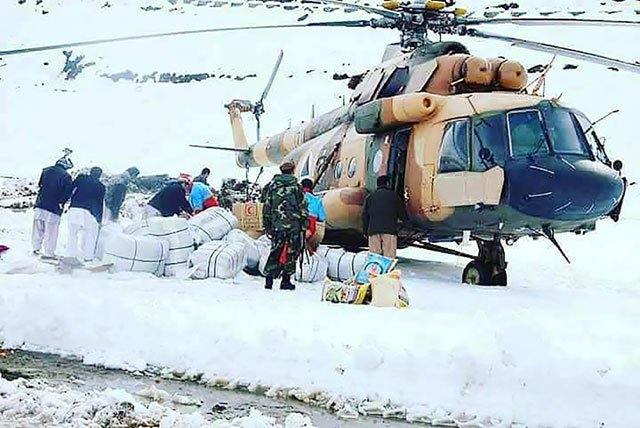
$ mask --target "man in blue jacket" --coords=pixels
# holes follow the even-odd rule
[[[69,235],[66,250],[66,257],[77,260],[83,260],[87,262],[93,261],[100,223],[102,222],[105,191],[105,186],[99,181],[103,170],[98,167],[92,167],[89,175],[81,174],[74,180],[73,184],[70,208],[67,215]],[[78,251],[78,242],[81,234],[83,235],[82,242],[82,250]],[[79,252],[82,258],[77,257]]]
[[[305,199],[307,203],[309,216],[309,226],[306,232],[306,238],[307,250],[313,255],[322,241],[325,233],[325,228],[326,214],[323,205],[322,199],[313,193],[314,182],[309,178],[304,178],[301,183],[305,193]]]
[[[55,252],[57,243],[60,220],[64,205],[70,197],[72,188],[72,178],[66,171],[74,167],[69,157],[65,156],[57,161],[55,165],[43,169],[38,183],[39,189],[36,200],[32,236],[32,246],[34,254],[38,255],[44,245],[43,259],[52,259],[56,258]]]

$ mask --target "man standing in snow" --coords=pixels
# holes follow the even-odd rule
[[[286,161],[280,167],[282,174],[277,174],[265,187],[262,194],[263,210],[263,225],[271,240],[271,251],[265,266],[266,278],[265,289],[272,289],[274,279],[282,275],[281,290],[295,290],[295,285],[291,283],[291,276],[295,271],[295,264],[303,249],[304,235],[308,225],[308,217],[307,206],[302,188],[293,174],[295,167],[294,162]]]
[[[118,222],[121,208],[126,196],[126,195],[130,181],[138,176],[141,172],[135,167],[129,167],[124,173],[109,177],[106,181],[106,187],[105,200],[107,219],[109,221]]]
[[[326,220],[326,214],[324,210],[322,199],[314,194],[312,190],[314,183],[310,178],[306,178],[300,181],[305,193],[304,195],[308,207],[309,221],[309,226],[306,232],[307,250],[312,254],[314,253],[324,237],[325,228],[324,227],[324,223]]]
[[[387,176],[380,176],[377,180],[377,189],[366,197],[362,213],[363,232],[368,236],[369,248],[372,253],[380,254],[386,257],[395,258],[397,247],[397,236],[398,220],[407,220],[407,215],[404,203],[398,194],[388,187],[388,183]]]
[[[89,175],[81,174],[74,180],[73,185],[70,208],[67,215],[69,235],[66,251],[66,256],[76,262],[79,261],[78,254],[78,240],[80,232],[84,233],[82,251],[81,249],[82,260],[88,262],[93,261],[100,223],[102,222],[105,187],[100,181],[102,169],[98,167],[92,167]]]
[[[38,183],[39,189],[36,200],[32,236],[32,246],[34,254],[39,254],[44,243],[43,259],[52,259],[56,258],[55,252],[57,244],[58,232],[63,206],[68,200],[71,194],[72,186],[72,180],[67,171],[73,167],[71,160],[65,155],[53,166],[43,169]]]
[[[160,216],[165,217],[170,217],[184,212],[189,216],[193,214],[193,209],[186,198],[187,189],[191,188],[191,182],[187,177],[182,177],[177,180],[168,184],[150,200],[144,210],[143,219]]]

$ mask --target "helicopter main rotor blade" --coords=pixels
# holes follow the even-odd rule
[[[327,4],[340,5],[338,6],[355,8],[369,13],[380,15],[387,18],[395,19],[401,16],[399,13],[394,11],[356,4],[339,0],[305,0],[306,3]]]
[[[512,45],[542,52],[548,52],[557,54],[563,56],[569,57],[620,69],[637,73],[640,73],[640,64],[616,59],[597,54],[570,48],[533,41],[492,33],[483,32],[473,29],[469,29],[462,34],[469,36],[488,39],[495,39],[510,42]]]
[[[371,27],[371,21],[367,20],[354,20],[352,21],[340,21],[314,22],[302,24],[269,25],[259,26],[251,26],[229,27],[203,29],[157,33],[112,38],[98,39],[83,41],[40,46],[35,46],[23,48],[0,50],[0,56],[5,56],[66,48],[112,43],[147,39],[176,36],[207,33],[232,31],[253,30],[295,28],[328,26],[351,27]]]
[[[619,26],[640,26],[640,21],[632,20],[610,20],[600,19],[578,18],[532,18],[512,17],[510,18],[477,18],[463,19],[459,20],[459,24],[466,25],[497,24],[532,25],[530,26],[547,25],[576,25]]]
[[[280,50],[279,53],[278,57],[271,74],[267,84],[262,94],[259,102],[262,103],[268,94],[270,90],[281,63],[283,58],[283,50]]]

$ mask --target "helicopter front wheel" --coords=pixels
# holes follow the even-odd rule
[[[499,239],[492,241],[484,241],[478,240],[479,253],[477,258],[469,263],[465,268],[462,275],[462,282],[473,285],[481,285],[485,286],[490,285],[503,286],[507,286],[507,279],[505,255],[504,249]]]

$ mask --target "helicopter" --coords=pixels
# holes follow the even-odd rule
[[[322,197],[327,218],[323,243],[353,248],[366,247],[360,216],[366,195],[376,188],[377,176],[386,175],[392,188],[403,198],[410,220],[399,224],[398,247],[413,246],[471,259],[462,272],[462,282],[478,285],[507,285],[507,264],[503,243],[510,244],[523,237],[547,237],[569,262],[555,236],[559,233],[585,234],[595,229],[596,222],[606,217],[618,221],[628,182],[622,174],[622,161],[609,159],[602,139],[595,131],[593,122],[577,109],[538,94],[549,66],[531,89],[526,70],[519,62],[501,57],[488,59],[476,57],[460,42],[431,40],[428,33],[500,40],[521,47],[584,60],[627,71],[640,72],[639,64],[574,49],[481,31],[474,27],[485,24],[548,25],[610,25],[639,26],[640,21],[569,18],[474,18],[450,0],[409,3],[387,0],[380,8],[332,0],[306,0],[312,2],[353,7],[377,16],[368,20],[313,22],[274,26],[226,27],[105,39],[0,51],[0,55],[148,38],[210,32],[307,27],[363,27],[399,30],[400,42],[387,45],[380,64],[349,81],[352,95],[347,104],[269,137],[260,139],[260,117],[264,112],[264,101],[283,57],[281,53],[260,101],[233,100],[226,104],[235,147],[204,147],[235,151],[237,166],[247,169],[274,166],[288,159],[296,163],[295,175],[314,179],[316,193]],[[249,144],[241,114],[253,113],[257,124],[257,143]],[[440,244],[473,240],[478,244],[478,255],[470,255]]]

